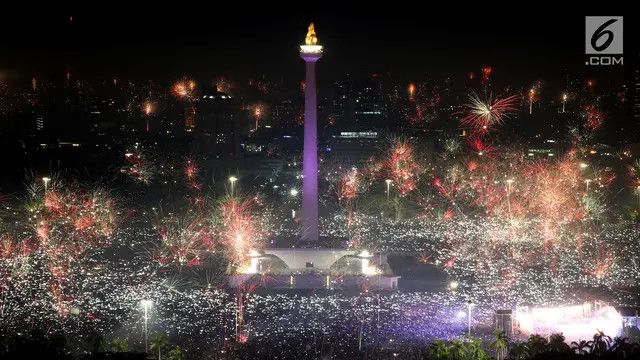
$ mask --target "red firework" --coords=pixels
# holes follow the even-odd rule
[[[390,150],[389,159],[386,163],[386,167],[388,175],[398,189],[401,195],[405,195],[416,188],[416,180],[420,168],[415,159],[413,147],[406,141],[400,140],[395,140]]]
[[[468,139],[468,143],[471,149],[480,156],[484,156],[489,155],[495,151],[495,148],[491,145],[484,142],[480,136],[473,136]],[[477,166],[477,163],[474,168],[474,170]]]
[[[221,203],[219,208],[220,216],[220,222],[218,225],[218,232],[222,243],[227,246],[229,259],[237,265],[245,263],[249,254],[250,250],[259,250],[262,233],[260,224],[254,213],[255,209],[260,203],[259,197],[251,197],[243,199],[236,197],[229,197]]]
[[[184,217],[178,217],[172,216],[161,220],[156,228],[160,237],[161,243],[160,253],[158,257],[159,262],[164,266],[170,263],[188,267],[200,265],[204,253],[208,252],[213,250],[215,246],[212,239],[212,234],[205,217],[195,212],[188,211]]]
[[[493,70],[491,66],[486,66],[488,67],[484,67],[480,70],[482,70],[482,83],[484,84],[488,83],[489,80]]]
[[[584,115],[585,119],[584,126],[586,129],[593,130],[599,129],[604,121],[605,117],[603,113],[599,110],[598,110],[596,106],[592,104],[585,107],[584,111]]]
[[[187,182],[190,188],[196,190],[200,190],[202,186],[198,181],[198,175],[199,169],[197,165],[194,160],[187,159],[185,165],[184,170],[184,174]]]
[[[359,174],[356,168],[354,168],[344,175],[341,179],[338,188],[338,198],[341,202],[343,200],[350,201],[356,198],[357,195],[359,182],[358,179]]]

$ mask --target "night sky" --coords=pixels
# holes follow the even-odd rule
[[[308,22],[315,21],[319,38],[326,49],[321,71],[329,78],[345,73],[389,73],[400,79],[411,79],[415,77],[440,77],[476,71],[482,66],[492,65],[496,75],[525,81],[540,76],[558,77],[566,69],[578,73],[584,72],[584,14],[561,14],[544,9],[545,13],[519,11],[516,15],[504,15],[481,8],[462,15],[460,10],[441,13],[425,11],[424,6],[407,6],[397,10],[328,6],[314,10],[281,8],[253,8],[248,4],[243,8],[207,9],[192,5],[186,10],[156,14],[156,12],[73,14],[72,22],[67,15],[17,15],[0,25],[5,35],[0,71],[15,77],[58,76],[70,65],[74,76],[84,78],[117,76],[124,78],[166,81],[188,74],[197,78],[224,75],[239,77],[265,75],[277,79],[296,80],[302,75],[300,64],[297,45],[302,42]],[[637,54],[637,16],[617,11],[614,15],[625,15],[625,61],[629,65]]]

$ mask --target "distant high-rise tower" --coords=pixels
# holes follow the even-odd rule
[[[323,47],[318,42],[315,31],[314,24],[310,23],[305,40],[305,45],[300,45],[300,56],[306,62],[305,102],[303,159],[303,173],[302,214],[302,239],[304,242],[317,243],[319,237],[318,220],[318,191],[317,120],[316,84],[315,71],[315,63],[321,58],[323,51]]]
[[[196,115],[196,111],[195,106],[192,105],[185,108],[184,121],[184,130],[187,132],[192,132],[196,125],[195,122]]]
[[[633,69],[634,87],[634,94],[633,115],[635,121],[640,120],[640,53],[636,58],[636,62]]]
[[[495,311],[494,320],[494,326],[495,330],[502,331],[507,337],[511,338],[513,334],[513,317],[512,310],[508,309],[499,309]]]

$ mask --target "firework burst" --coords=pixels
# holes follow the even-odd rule
[[[213,222],[215,225],[215,230],[220,242],[226,250],[227,257],[231,263],[237,266],[242,266],[247,263],[247,259],[251,250],[258,250],[262,248],[262,243],[265,233],[261,219],[257,216],[256,212],[261,203],[260,198],[256,196],[252,197],[246,197],[230,196],[221,201],[213,217]]]
[[[30,269],[42,269],[46,274],[42,279],[47,284],[40,284],[41,288],[47,288],[49,298],[60,314],[65,315],[68,311],[68,304],[74,294],[70,292],[71,285],[77,276],[78,265],[85,256],[110,245],[111,237],[117,228],[119,212],[114,201],[104,189],[87,187],[76,184],[66,184],[55,176],[42,182],[38,179],[31,184],[27,201],[22,209],[11,212],[12,230],[4,228],[0,237],[2,245],[2,258],[10,257],[14,269],[24,264],[38,264]]]
[[[384,166],[386,170],[388,179],[392,180],[394,184],[398,189],[401,195],[405,195],[412,191],[416,188],[416,183],[419,173],[421,170],[414,155],[414,151],[413,147],[408,141],[400,139],[396,139],[392,141],[392,145],[389,150],[389,157]]]
[[[474,134],[485,134],[497,125],[501,124],[517,111],[517,106],[518,96],[514,95],[503,98],[492,99],[491,95],[488,99],[483,99],[475,93],[469,94],[469,102],[465,104],[466,110],[466,115],[460,121],[460,125],[471,127]]]
[[[150,184],[153,179],[156,175],[156,170],[150,158],[149,154],[138,148],[134,148],[133,151],[125,153],[125,158],[126,164],[120,170],[121,173],[126,175],[130,178],[134,180],[147,185]]]
[[[584,109],[583,115],[585,120],[584,121],[584,125],[585,129],[593,131],[601,127],[605,119],[604,115],[596,106],[592,104],[593,105],[587,105]]]
[[[162,265],[173,264],[190,267],[200,265],[206,254],[215,250],[215,246],[212,233],[206,218],[202,214],[195,210],[189,209],[181,216],[171,215],[158,219],[155,229],[160,237],[160,246],[157,258]]]
[[[468,138],[467,142],[469,146],[476,154],[480,156],[484,156],[491,155],[496,149],[495,147],[488,143],[484,141],[482,137],[478,135],[476,135]]]
[[[193,101],[197,96],[196,91],[197,85],[195,81],[185,77],[175,83],[172,87],[172,91],[174,95],[180,99],[183,99],[189,101]]]

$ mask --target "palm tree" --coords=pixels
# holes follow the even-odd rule
[[[462,341],[458,340],[453,340],[450,345],[448,349],[449,355],[449,359],[454,360],[462,360],[466,359],[466,347],[464,343]]]
[[[108,339],[103,335],[99,333],[95,332],[90,337],[91,348],[94,353],[104,352],[108,351],[110,345]]]
[[[489,344],[489,347],[494,349],[496,356],[498,360],[504,360],[507,354],[509,346],[509,339],[503,331],[499,330],[495,330],[493,333],[493,338]]]
[[[126,352],[128,349],[128,345],[126,340],[122,339],[115,339],[110,342],[109,346],[111,351],[114,352]]]
[[[467,351],[467,359],[480,360],[489,360],[490,358],[481,346],[482,342],[481,340],[477,338],[469,337],[468,339],[466,353]]]
[[[529,336],[527,344],[529,349],[529,353],[530,357],[534,357],[537,355],[548,351],[548,340],[544,337],[537,334],[533,334]]]
[[[429,348],[429,358],[436,360],[449,360],[449,349],[444,341],[440,340],[435,340],[437,341],[432,342]]]
[[[515,360],[524,360],[529,358],[529,348],[526,342],[518,341],[513,344],[513,347],[511,353],[511,358]]]
[[[554,333],[549,336],[549,350],[553,352],[563,353],[566,352],[570,352],[570,347],[566,344],[564,335],[560,333]]]
[[[611,351],[616,354],[617,357],[624,358],[630,358],[635,349],[634,348],[633,344],[629,343],[627,338],[616,337],[613,342],[613,344],[611,347]]]
[[[580,355],[584,355],[588,354],[591,347],[591,341],[580,340],[579,342],[575,342],[575,341],[571,343],[571,348],[576,354]]]
[[[157,351],[158,356],[158,360],[162,360],[162,354],[161,356],[162,349],[166,348],[169,344],[168,339],[166,335],[157,334],[153,336],[150,342],[150,349],[153,351]]]
[[[611,345],[612,339],[601,331],[599,331],[593,336],[593,340],[591,346],[591,353],[598,356],[605,354]]]
[[[184,360],[185,358],[184,352],[179,346],[175,346],[172,350],[169,351],[168,355],[167,360]]]

